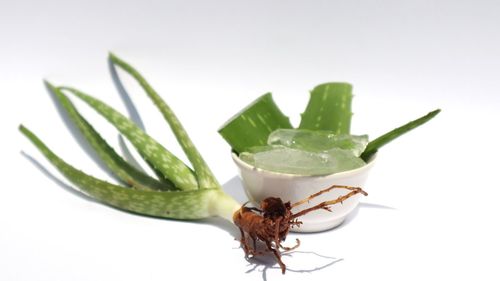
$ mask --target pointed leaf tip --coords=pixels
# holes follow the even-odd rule
[[[54,91],[56,88],[52,83],[45,79],[44,78],[43,82],[46,87],[51,90]]]

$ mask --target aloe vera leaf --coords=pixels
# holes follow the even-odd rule
[[[34,134],[22,125],[18,128],[61,173],[84,193],[108,205],[121,209],[144,215],[167,218],[180,219],[198,219],[205,218],[217,215],[223,216],[228,219],[229,213],[238,208],[239,204],[219,189],[204,189],[185,191],[160,191],[138,190],[112,184],[89,175],[75,168],[67,163],[55,154]],[[221,200],[225,205],[220,205]]]
[[[120,95],[122,100],[125,104],[129,119],[133,121],[140,129],[146,132],[143,122],[138,111],[130,97],[126,91],[123,85],[119,79],[118,74],[114,65],[111,61],[108,60],[109,69],[114,83]],[[151,170],[153,171],[160,181],[165,182],[169,182],[163,175],[161,172],[156,169],[154,165],[147,160],[143,159]],[[130,154],[127,154],[125,157],[126,161],[127,159],[131,165],[133,165],[140,170],[142,170],[142,168]],[[123,141],[122,136],[119,136],[122,147],[126,149],[126,145]]]
[[[169,182],[163,183],[145,174],[129,164],[119,155],[115,151],[100,135],[77,110],[67,96],[63,94],[60,90],[49,83],[47,81],[46,84],[57,99],[56,99],[66,111],[73,122],[79,129],[88,142],[93,148],[109,169],[122,180],[135,188],[141,189],[166,190],[170,190],[175,189],[174,183]]]
[[[438,109],[432,111],[425,115],[404,125],[394,129],[387,133],[375,139],[368,144],[365,150],[360,157],[366,162],[377,152],[379,148],[380,148],[391,141],[397,138],[411,130],[420,126],[427,122],[433,118],[442,110]]]
[[[191,169],[184,164],[183,162],[139,128],[135,124],[120,113],[101,101],[82,92],[73,88],[67,87],[60,87],[60,89],[67,90],[85,102],[104,117],[112,124],[136,147],[137,151],[159,171],[163,174],[163,176],[173,182],[176,187],[182,190],[198,189],[198,185],[195,177]]]
[[[108,62],[109,67],[113,81],[120,95],[122,100],[125,104],[129,117],[140,129],[146,132],[143,122],[138,111],[130,97],[126,91],[123,85],[119,79],[115,66],[109,59]],[[162,182],[168,182],[160,171],[157,170],[154,165],[147,160],[143,158],[147,165]],[[139,165],[131,155],[127,155],[125,158],[130,161],[130,164],[135,165],[137,169],[141,169],[140,165]],[[126,145],[123,141],[122,136],[119,136],[121,141],[121,145],[126,148]]]
[[[327,130],[332,131],[336,134],[349,134],[352,114],[351,110],[352,94],[352,85],[345,83],[327,83],[316,86],[310,93],[310,99],[304,112],[301,117],[300,129],[319,130]]]
[[[240,153],[254,146],[263,146],[267,144],[267,140],[270,133],[277,129],[283,128],[288,129],[292,128],[289,118],[284,115],[275,103],[271,93],[266,93],[257,99],[230,119],[219,129],[219,133],[230,145],[235,152]]]
[[[144,170],[131,153],[126,143],[125,142],[123,135],[119,134],[118,135],[118,139],[121,150],[124,155],[123,159],[130,165],[132,166],[139,171],[145,174]],[[168,179],[157,169],[155,167],[153,164],[143,157],[141,155],[141,157],[145,162],[151,170],[157,177],[158,180],[163,183],[168,185],[172,185],[175,187],[172,182]],[[138,127],[142,130],[143,130],[141,126],[138,123]]]
[[[132,76],[140,85],[159,110],[171,128],[176,138],[192,165],[196,175],[199,187],[202,188],[211,188],[216,187],[220,188],[220,185],[201,155],[194,145],[180,122],[172,110],[168,105],[157,93],[138,71],[126,62],[111,53],[109,55],[110,61],[117,65]]]

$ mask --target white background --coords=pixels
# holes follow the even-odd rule
[[[500,4],[495,1],[10,1],[0,0],[1,183],[0,192],[0,280],[196,280],[200,278],[221,278],[231,280],[414,280],[438,279],[500,280],[498,268],[500,195],[498,179],[500,100]],[[370,194],[344,225],[331,231],[315,234],[290,235],[289,244],[297,237],[303,241],[299,251],[284,258],[290,269],[284,277],[273,261],[246,261],[237,241],[235,228],[216,219],[197,223],[146,218],[122,212],[82,198],[49,175],[65,181],[17,130],[19,123],[25,124],[69,162],[98,177],[110,179],[78,144],[61,119],[41,80],[72,85],[99,97],[121,110],[125,108],[110,79],[106,62],[107,51],[113,51],[137,67],[172,106],[227,191],[244,201],[236,169],[230,158],[228,145],[215,132],[224,121],[261,94],[271,90],[280,107],[296,124],[308,98],[308,91],[318,84],[329,81],[350,81],[354,86],[352,133],[367,133],[374,137],[438,107],[444,110],[433,121],[391,144],[381,151],[366,188]],[[131,80],[126,80],[148,131],[178,155],[182,153],[158,113]],[[80,108],[112,144],[117,145],[117,131],[79,103]],[[36,162],[48,171],[43,173]]]

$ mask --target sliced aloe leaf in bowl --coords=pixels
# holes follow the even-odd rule
[[[369,161],[379,148],[409,131],[427,122],[439,113],[439,109],[433,111],[422,117],[412,121],[387,133],[368,143],[368,135],[351,135],[350,130],[352,114],[351,108],[352,98],[352,85],[348,83],[333,82],[318,85],[311,91],[309,100],[301,119],[300,127],[294,130],[287,119],[277,107],[269,93],[262,96],[227,122],[219,132],[231,146],[234,152],[240,153],[240,158],[246,162],[260,168],[279,172],[304,174],[308,175],[338,172],[359,167]]]
[[[334,148],[338,148],[348,150],[352,152],[354,156],[358,157],[365,149],[368,143],[368,135],[353,135],[345,134],[337,135],[332,131],[318,131],[298,129],[279,129],[270,134],[268,141],[268,145],[281,145],[297,149],[314,152],[320,152],[329,150]]]
[[[309,101],[305,110],[301,117],[300,129],[319,130],[326,130],[331,131],[335,134],[349,134],[352,115],[351,107],[352,99],[352,85],[347,83],[334,82],[317,85],[311,92]]]
[[[219,133],[231,146],[236,153],[240,153],[251,147],[266,145],[269,134],[279,128],[292,128],[289,119],[281,111],[273,100],[271,93],[267,93],[257,99],[230,119],[219,129]]]
[[[364,166],[365,162],[358,157],[354,156],[350,151],[338,148],[333,148],[327,151],[315,152],[308,151],[287,147],[280,145],[265,146],[266,149],[254,149],[254,152],[244,152],[240,154],[240,159],[251,165],[264,170],[290,174],[305,175],[323,175],[341,172],[358,168]]]

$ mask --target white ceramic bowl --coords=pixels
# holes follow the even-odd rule
[[[299,201],[317,192],[333,185],[343,185],[355,187],[364,187],[368,174],[374,163],[375,156],[364,166],[357,169],[347,171],[333,174],[317,176],[307,176],[281,173],[264,170],[255,167],[243,161],[233,152],[232,157],[238,167],[245,191],[250,201],[257,206],[259,206],[259,202],[268,197],[279,197],[285,202],[289,201],[292,203]],[[330,212],[323,210],[318,210],[308,213],[298,219],[304,223],[298,228],[290,229],[295,232],[316,232],[331,229],[341,224],[345,219],[347,215],[355,209],[359,202],[361,194],[357,194],[340,204],[333,205]],[[334,189],[313,199],[308,203],[298,206],[292,210],[295,213],[306,208],[311,207],[324,201],[335,199],[349,192],[347,189]]]

